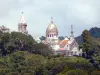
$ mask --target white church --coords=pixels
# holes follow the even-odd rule
[[[58,30],[56,26],[53,21],[53,18],[51,18],[51,22],[48,26],[46,30],[46,40],[42,42],[45,44],[49,44],[52,48],[54,52],[55,56],[56,55],[60,54],[58,55],[70,56],[80,56],[82,54],[82,50],[79,50],[79,46],[74,37],[73,28],[72,24],[71,27],[71,36],[69,38],[67,37],[63,40],[59,40],[58,37]]]

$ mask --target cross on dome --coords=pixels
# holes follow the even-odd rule
[[[53,23],[53,17],[51,17],[51,23]]]
[[[23,12],[22,12],[20,20],[20,23],[25,23],[25,21],[24,17]]]
[[[22,13],[23,15],[23,12]]]

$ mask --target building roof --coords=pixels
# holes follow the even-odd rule
[[[24,12],[22,12],[20,20],[20,23],[25,23],[25,19],[23,13]]]
[[[64,39],[64,40],[58,42],[58,43],[60,46],[60,48],[64,48],[64,47],[68,42],[69,40]]]

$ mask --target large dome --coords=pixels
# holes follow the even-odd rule
[[[48,26],[46,31],[47,33],[51,32],[55,32],[58,33],[58,30],[55,24],[54,23],[50,23],[52,24],[48,24],[50,25]]]
[[[53,22],[53,19],[51,17],[51,22],[48,26],[46,32],[46,33],[50,33],[53,32],[58,34],[58,30],[56,26]]]

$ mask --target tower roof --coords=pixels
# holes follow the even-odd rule
[[[20,20],[20,23],[25,23],[25,20],[23,12],[22,12]]]
[[[71,37],[74,37],[73,25],[71,25]]]

